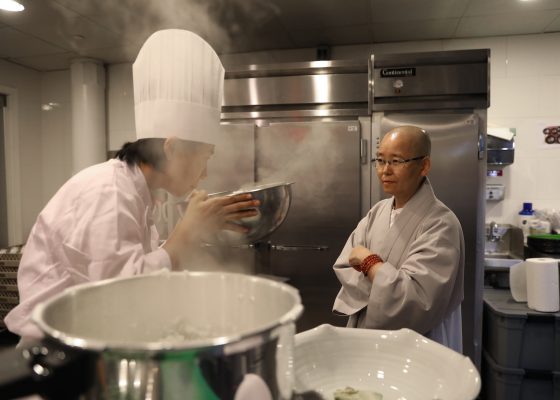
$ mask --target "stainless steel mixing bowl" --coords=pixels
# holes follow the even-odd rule
[[[292,183],[272,183],[259,185],[247,186],[235,191],[215,193],[209,196],[230,195],[244,193],[250,193],[255,199],[260,201],[260,206],[256,207],[257,215],[253,217],[245,218],[237,223],[247,228],[248,232],[244,234],[235,234],[228,232],[221,233],[215,238],[220,242],[240,242],[253,243],[261,240],[275,231],[282,223],[286,218],[291,202],[291,187]]]

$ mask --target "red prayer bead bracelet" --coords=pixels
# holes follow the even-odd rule
[[[381,257],[376,254],[371,254],[364,259],[360,265],[360,271],[366,276],[371,268],[376,264],[380,262],[381,263],[385,262],[381,259]]]

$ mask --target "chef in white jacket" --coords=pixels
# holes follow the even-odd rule
[[[381,141],[375,160],[376,171],[385,192],[393,196],[377,203],[360,222],[349,238],[334,266],[334,271],[342,286],[333,306],[333,312],[349,315],[348,326],[353,327],[377,329],[391,329],[410,328],[458,352],[462,352],[461,304],[463,299],[464,241],[461,225],[453,212],[436,198],[427,176],[431,166],[430,155],[431,144],[428,134],[418,127],[402,126],[389,131]]]
[[[125,144],[115,159],[82,170],[63,185],[40,213],[27,241],[18,271],[19,304],[4,318],[9,331],[26,338],[42,337],[40,331],[29,319],[35,305],[73,285],[115,277],[124,277],[165,269],[179,269],[182,256],[188,255],[189,247],[196,246],[202,234],[221,229],[242,230],[231,221],[256,214],[245,209],[259,205],[248,195],[207,199],[206,193],[193,190],[205,176],[207,160],[212,156],[214,145],[218,136],[223,87],[224,69],[214,50],[199,36],[185,30],[165,30],[154,33],[144,44],[133,66],[134,93],[137,141]],[[153,205],[151,192],[161,188],[176,196],[185,196],[192,192],[186,212],[162,247],[158,247],[158,236],[152,217]]]

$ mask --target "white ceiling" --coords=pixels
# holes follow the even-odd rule
[[[401,41],[544,33],[560,31],[560,0],[263,0],[20,0],[26,9],[19,13],[0,11],[0,58],[41,71],[67,69],[71,59],[78,57],[92,57],[108,63],[132,62],[141,45],[153,31],[164,28],[184,28],[194,31],[210,42],[219,54],[238,53],[267,50]]]

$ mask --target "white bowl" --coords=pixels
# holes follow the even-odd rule
[[[335,390],[350,387],[360,390],[374,391],[383,395],[383,400],[432,400],[475,399],[480,391],[480,376],[470,359],[409,329],[402,329],[393,331],[334,327],[330,325],[321,325],[313,329],[295,335],[295,393],[302,394],[301,398],[322,398],[332,400]]]

